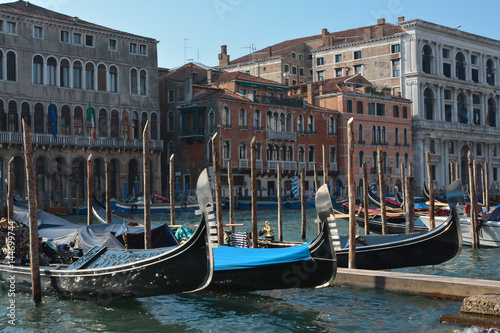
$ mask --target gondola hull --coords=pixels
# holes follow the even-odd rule
[[[206,287],[211,280],[213,271],[213,253],[209,240],[204,217],[194,235],[184,244],[167,248],[160,248],[152,250],[133,250],[127,251],[119,249],[99,248],[94,248],[69,267],[40,267],[41,289],[43,295],[56,295],[75,299],[90,300],[105,300],[128,297],[143,297],[170,294],[193,291]],[[31,267],[0,264],[0,280],[7,287],[13,282],[17,290],[31,291]]]
[[[462,238],[457,215],[455,209],[453,213],[445,223],[433,230],[409,234],[387,235],[368,235],[363,237],[368,245],[356,247],[356,254],[355,260],[357,269],[370,269],[377,270],[440,264],[456,258],[460,254],[462,246]],[[338,267],[348,267],[348,255],[347,236],[341,236],[341,249],[336,251]]]

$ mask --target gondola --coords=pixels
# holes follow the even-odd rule
[[[378,207],[381,207],[381,204],[380,197],[373,193],[369,187],[368,189],[368,193],[369,201],[374,205]],[[390,208],[399,209],[400,209],[402,205],[398,202],[394,200],[390,199],[386,197],[386,206]]]
[[[451,260],[455,258],[460,254],[462,247],[462,240],[456,207],[452,204],[452,214],[448,217],[447,221],[440,226],[432,230],[407,234],[385,235],[367,235],[357,238],[355,263],[357,269],[370,269],[377,270],[440,264]],[[339,236],[340,244],[340,248],[336,249],[338,267],[348,267],[348,254],[349,250],[348,245],[349,236]],[[457,197],[456,193],[461,190],[459,183],[455,182],[448,187],[449,201]]]
[[[423,194],[426,201],[429,201],[430,195],[429,196],[429,191],[426,183],[424,182],[423,190]],[[447,198],[435,195],[434,199],[435,201],[436,202],[445,204],[448,202],[447,199]]]
[[[209,239],[206,220],[203,216],[197,229],[192,237],[184,244],[175,246],[150,250],[128,250],[96,246],[91,249],[71,264],[55,264],[48,266],[40,266],[41,291],[45,295],[56,295],[74,299],[89,300],[108,300],[116,298],[153,296],[195,291],[205,288],[211,281],[213,273],[213,255],[212,246]],[[3,284],[8,286],[13,282],[17,290],[31,291],[31,270],[29,266],[17,265],[10,265],[11,258],[3,260],[0,264],[0,277]]]

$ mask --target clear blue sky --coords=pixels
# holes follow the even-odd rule
[[[196,61],[213,66],[217,65],[221,45],[227,45],[232,60],[249,53],[252,42],[257,50],[288,39],[320,34],[322,28],[326,28],[331,32],[375,24],[377,19],[383,17],[389,22],[396,24],[398,16],[403,16],[407,19],[417,18],[454,28],[459,25],[461,30],[500,40],[499,0],[359,0],[355,1],[323,0],[299,1],[293,0],[132,0],[30,0],[34,4],[97,24],[158,40],[158,63],[160,67],[172,68],[184,64],[185,59]],[[13,2],[0,0],[0,3]]]

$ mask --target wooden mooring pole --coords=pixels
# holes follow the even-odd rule
[[[150,191],[151,181],[150,165],[149,138],[149,119],[145,125],[143,132],[143,192],[144,204],[144,226],[145,230],[144,239],[144,245],[145,249],[152,249],[151,236],[151,195]]]
[[[479,207],[478,198],[477,171],[477,164],[474,160],[473,163],[473,190],[472,194],[474,206],[474,215],[473,213],[474,221],[474,226],[476,227],[476,231],[475,236],[476,240],[475,241],[477,245],[477,249],[481,248],[480,247],[480,241],[478,229],[479,223]],[[471,209],[471,213],[472,215],[472,211]]]
[[[405,178],[405,199],[404,197],[405,203],[406,216],[405,231],[406,233],[410,233],[414,232],[414,219],[415,209],[414,211],[415,203],[414,197],[415,189],[415,181],[413,177],[410,176]]]
[[[431,163],[430,154],[427,149],[426,151],[425,149],[427,168],[428,179],[429,189],[429,213],[430,229],[434,229],[435,227],[435,205],[434,184],[432,174],[432,170]]]
[[[401,191],[403,199],[403,203],[402,208],[403,206],[403,212],[407,213],[406,212],[406,202],[407,204],[406,192],[405,183],[406,185],[405,173],[405,169],[404,164],[402,161],[400,164],[401,186],[403,186],[402,187]]]
[[[221,168],[219,158],[219,146],[218,133],[215,133],[212,138],[213,163],[214,177],[216,204],[217,231],[218,238],[218,242],[220,245],[224,244],[224,231],[222,211],[222,203],[221,196],[222,198],[221,177]]]
[[[281,165],[279,162],[277,165],[277,186],[278,208],[278,222],[277,220],[278,228],[278,242],[282,242],[283,240],[282,227],[282,196],[283,196],[281,183],[282,181],[282,170]]]
[[[105,160],[105,167],[106,193],[106,223],[111,223],[112,221],[111,197],[111,176],[110,165],[110,161],[107,157]]]
[[[301,237],[304,242],[306,239],[306,211],[305,190],[305,169],[302,169],[300,174],[301,186],[301,190],[300,194],[301,200]]]
[[[229,218],[230,230],[235,233],[234,218],[234,192],[233,183],[232,168],[231,161],[229,161],[228,168],[228,177],[229,197]]]
[[[175,225],[175,178],[174,159],[174,155],[173,153],[170,157],[169,164],[169,185],[170,207],[170,222],[171,226]],[[204,209],[202,208],[200,207],[200,209]]]
[[[7,210],[7,218],[8,222],[13,221],[14,217],[13,208],[14,194],[15,178],[14,161],[14,157],[11,157],[11,158],[8,163],[8,176],[7,197],[7,203],[8,201]]]
[[[91,153],[88,157],[87,162],[87,225],[92,225],[92,202],[93,184],[92,177],[93,179],[92,170],[92,155]]]
[[[365,235],[369,235],[370,234],[369,227],[369,207],[368,188],[369,184],[368,183],[368,176],[367,165],[365,161],[363,164],[363,199],[364,217],[364,221]]]
[[[328,170],[327,157],[324,143],[322,146],[323,156],[323,177],[324,185],[325,183],[328,187]]]
[[[387,221],[386,205],[385,194],[385,185],[383,165],[383,158],[382,154],[383,154],[381,146],[378,146],[377,149],[378,172],[379,184],[379,193],[381,209],[382,234],[384,235],[388,234]]]
[[[348,166],[347,164],[348,172],[348,188],[349,210],[349,245],[348,268],[352,269],[356,268],[356,218],[355,203],[354,170],[354,144],[353,123],[354,119],[350,118],[347,123],[348,145]]]
[[[473,165],[472,154],[470,150],[469,150],[467,154],[468,167],[469,175],[469,189],[471,209],[470,210],[471,235],[472,249],[477,249],[478,248],[478,244],[476,242],[476,228],[474,215],[474,211],[475,199],[474,201],[475,194],[473,193],[474,189],[474,178]]]
[[[255,135],[251,141],[251,191],[252,195],[251,200],[251,206],[252,228],[252,243],[254,248],[258,248],[258,242],[257,219],[257,186],[256,163],[256,140]]]
[[[29,214],[30,248],[30,262],[31,272],[32,294],[32,300],[37,306],[41,301],[41,285],[39,263],[39,254],[38,252],[39,246],[37,216],[37,202],[35,177],[33,161],[33,154],[31,130],[23,118],[22,122],[24,134],[24,146],[25,168],[27,183],[27,187]]]
[[[485,162],[484,165],[485,184],[484,192],[485,194],[484,195],[486,202],[485,201],[486,209],[486,213],[489,213],[490,209],[489,200],[489,167],[488,162]]]

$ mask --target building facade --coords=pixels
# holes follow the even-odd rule
[[[160,191],[160,153],[163,146],[160,137],[158,78],[156,40],[114,30],[42,8],[24,0],[0,5],[0,151],[1,169],[5,177],[9,160],[13,157],[16,173],[15,192],[23,199],[26,194],[26,180],[24,169],[22,119],[31,127],[33,140],[38,199],[42,206],[65,206],[83,203],[86,189],[86,160],[91,153],[93,161],[94,190],[100,197],[105,191],[104,160],[110,160],[112,195],[117,198],[136,195],[135,189],[142,193],[142,130],[148,120],[150,122],[152,191]],[[89,108],[95,119],[94,128],[89,116]]]

